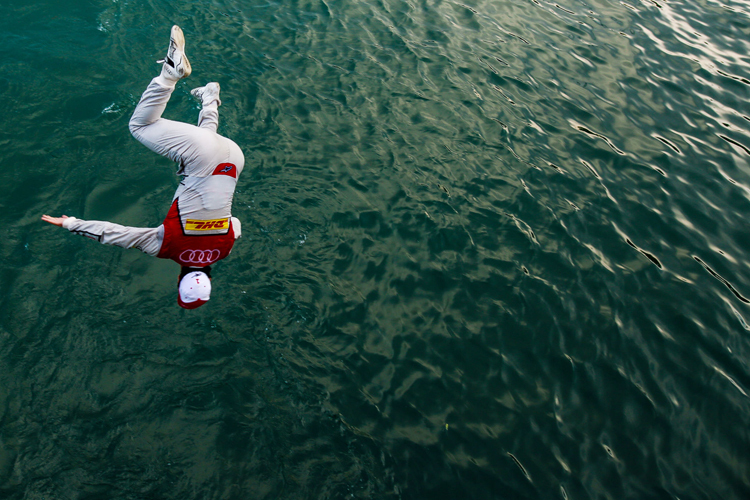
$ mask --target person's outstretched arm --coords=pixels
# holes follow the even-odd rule
[[[124,248],[135,248],[151,256],[157,256],[162,245],[164,232],[163,224],[155,228],[135,228],[104,221],[87,221],[64,215],[60,217],[54,217],[44,214],[42,220],[51,224],[62,227],[76,234],[82,235],[108,245],[118,246]]]

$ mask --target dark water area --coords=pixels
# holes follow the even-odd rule
[[[0,499],[24,499],[743,499],[750,498],[750,227],[750,5],[740,1],[532,0],[399,1],[75,0],[68,2],[3,0],[0,21],[0,209]],[[215,79],[222,85],[221,132],[242,146],[247,162],[235,196],[233,214],[243,222],[243,234],[230,257],[215,266],[213,298],[206,306],[189,312],[176,306],[177,265],[130,250],[107,247],[40,222],[43,212],[152,228],[162,222],[179,181],[174,163],[151,152],[129,135],[127,122],[147,82],[157,74],[174,22],[184,29],[194,74],[177,85],[165,117],[195,123],[200,108],[188,91]]]

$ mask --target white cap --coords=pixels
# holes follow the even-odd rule
[[[203,271],[194,271],[185,275],[179,283],[179,302],[187,305],[199,301],[202,303],[210,299],[211,287],[211,280]]]

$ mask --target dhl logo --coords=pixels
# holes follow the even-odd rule
[[[188,219],[185,224],[185,230],[203,231],[212,230],[229,229],[229,219],[207,220],[194,220]]]

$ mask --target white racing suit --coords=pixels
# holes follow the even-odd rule
[[[129,127],[134,137],[153,151],[180,163],[177,175],[184,175],[164,222],[156,228],[134,228],[103,221],[88,221],[70,217],[64,220],[63,227],[74,233],[82,235],[106,244],[127,248],[136,248],[149,255],[173,260],[185,267],[205,267],[227,256],[236,240],[241,234],[240,221],[231,216],[232,201],[237,179],[244,166],[244,155],[236,143],[217,134],[218,120],[218,102],[206,103],[201,110],[197,126],[160,118],[176,85],[158,76],[151,81],[134,112]]]

